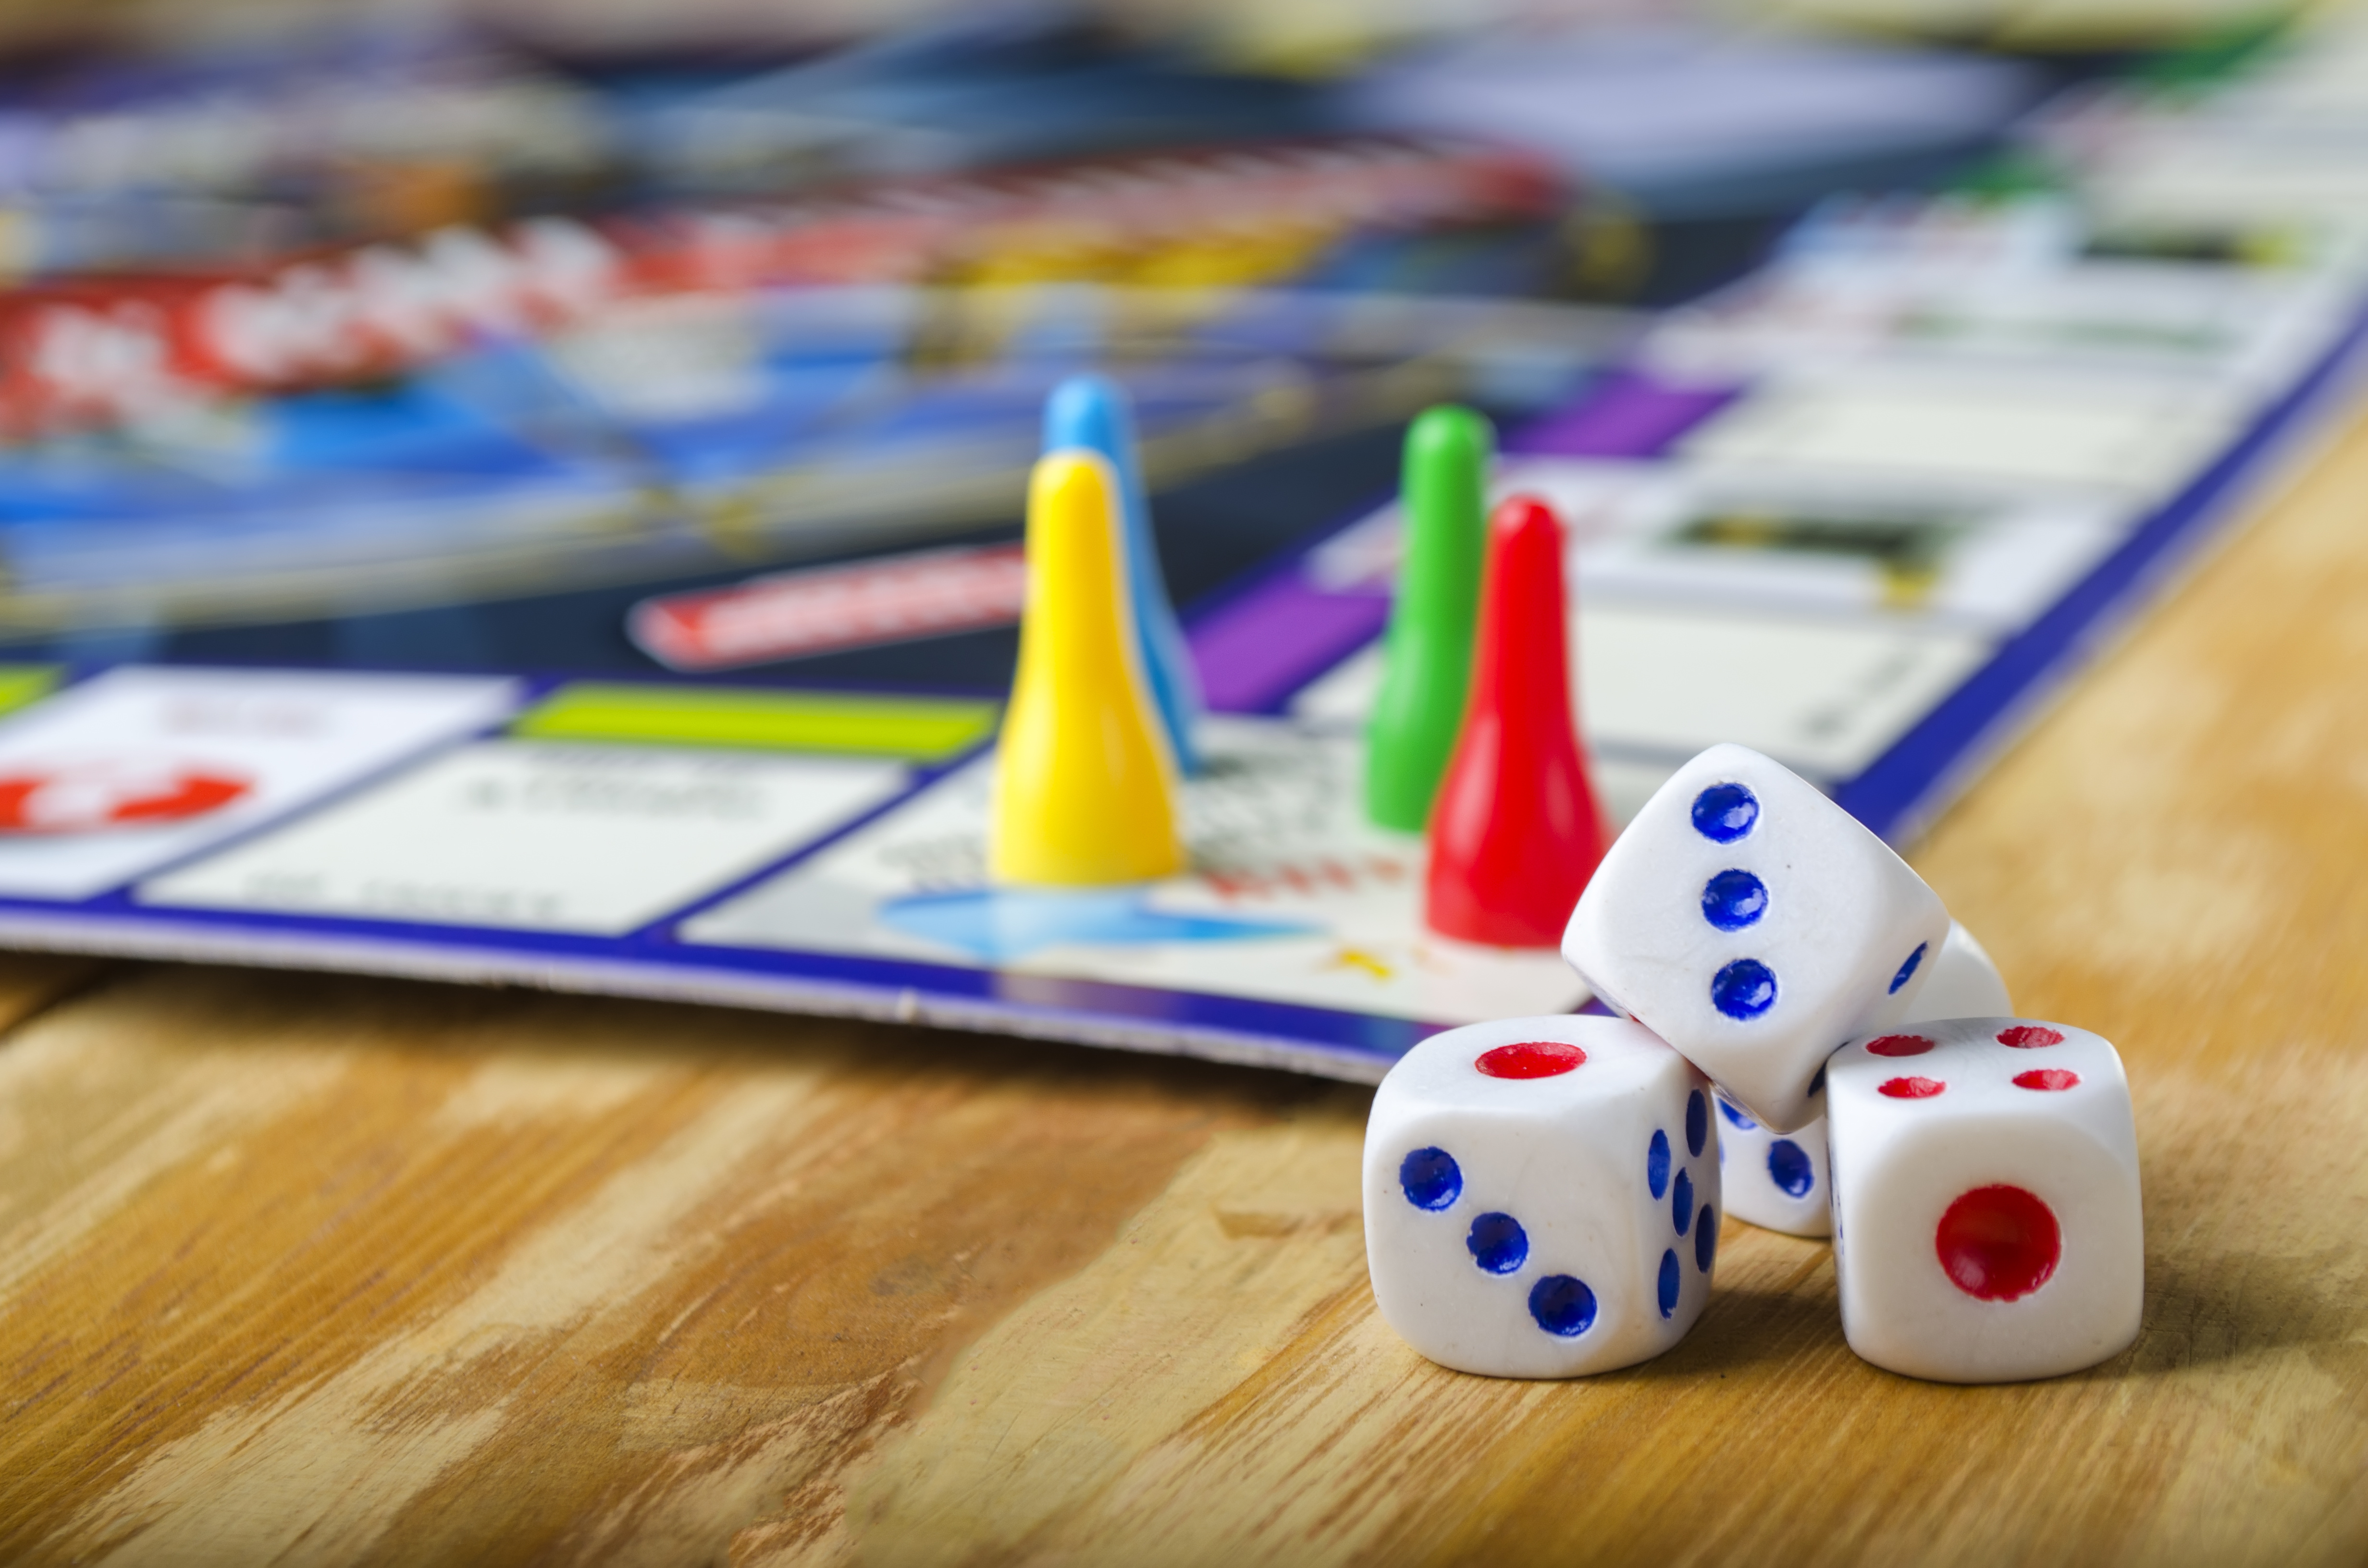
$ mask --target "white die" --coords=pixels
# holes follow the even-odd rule
[[[1667,1350],[1682,1338],[1707,1302],[1720,1220],[1720,1186],[1708,1081],[1665,1043],[1634,1022],[1596,1015],[1497,1020],[1448,1031],[1419,1043],[1395,1065],[1375,1094],[1364,1149],[1364,1224],[1372,1283],[1382,1315],[1417,1351],[1452,1369],[1496,1376],[1557,1379],[1624,1368]]]
[[[1722,1094],[1717,1096],[1724,1201],[1727,1215],[1763,1228],[1806,1237],[1825,1237],[1832,1233],[1827,1128],[1822,1114],[1788,1135],[1771,1132]],[[2009,1015],[2014,1010],[2007,989],[1985,949],[1961,924],[1954,923],[1906,1021]],[[1813,1094],[1813,1108],[1823,1110],[1821,1084]]]
[[[2002,1381],[2052,1376],[2090,1366],[2124,1349],[2138,1333],[2143,1292],[2143,1230],[2137,1153],[2127,1084],[2116,1051],[2100,1037],[2066,1026],[2001,1017],[1930,1023],[1848,1044],[1829,1062],[1827,1092],[1836,1211],[1835,1250],[1844,1329],[1852,1350],[1871,1362],[1907,1375],[1950,1382]]]
[[[1781,1134],[1815,1119],[1811,1087],[1826,1058],[1843,1040],[1897,1022],[1913,1003],[1950,926],[1942,902],[1887,846],[1816,789],[1772,760],[1736,744],[1718,744],[1695,756],[1654,795],[1608,852],[1574,908],[1562,952],[1607,1005],[1647,1026],[1714,1079],[1755,1119]]]

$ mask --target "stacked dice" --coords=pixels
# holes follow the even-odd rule
[[[1364,1180],[1369,1264],[1382,1313],[1418,1351],[1452,1368],[1500,1376],[1567,1377],[1631,1365],[1673,1346],[1704,1309],[1723,1213],[1800,1235],[1832,1234],[1847,1342],[1874,1365],[1937,1381],[1984,1382],[2059,1375],[2112,1357],[2135,1338],[2142,1294],[2142,1239],[2135,1142],[2125,1075],[2108,1041],[2071,1027],[2016,1017],[1989,959],[1908,866],[1821,792],[1770,759],[1737,745],[1718,745],[1694,758],[1655,795],[1606,855],[1571,915],[1562,951],[1617,1017],[1577,1015],[1494,1021],[1433,1036],[1406,1055],[1378,1090],[1365,1142]]]

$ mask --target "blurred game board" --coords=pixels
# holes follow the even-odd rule
[[[983,874],[991,701],[713,685],[154,666],[8,672],[0,730],[0,941],[29,947],[398,973],[911,1020],[1229,1060],[1370,1081],[1425,1033],[1485,1017],[1577,1008],[1588,995],[1554,951],[1481,949],[1435,937],[1421,926],[1422,843],[1367,825],[1360,806],[1360,733],[1396,551],[1389,510],[1353,520],[1197,619],[1190,632],[1211,701],[1206,768],[1184,791],[1190,872],[1153,885],[1074,893],[995,889]],[[2038,465],[2013,441],[1988,468],[1902,460],[1897,429],[1986,398],[2010,410],[2018,394],[1993,365],[1938,380],[1922,407],[1894,376],[1879,415],[1837,415],[1781,373],[1719,386],[1673,384],[1639,369],[1519,437],[1497,483],[1548,495],[1570,520],[1582,712],[1602,798],[1622,820],[1687,756],[1715,740],[1741,740],[1788,762],[1887,835],[1909,835],[2155,575],[2177,561],[2339,377],[2360,332],[2347,324],[2274,395],[2240,382],[2203,422],[2144,378],[2123,438],[2153,462]],[[1827,435],[1771,454],[1748,433],[1779,416]],[[2070,397],[2088,370],[2055,361],[2024,394]]]

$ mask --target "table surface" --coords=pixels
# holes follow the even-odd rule
[[[1357,1172],[1368,1090],[1211,1066],[928,1031],[501,991],[192,968],[0,961],[0,1559],[152,1562],[1315,1562],[1344,1561],[2340,1562],[2368,1557],[2368,425],[2346,430],[2217,557],[2102,660],[1922,843],[1913,860],[1993,951],[2025,1011],[2096,1028],[2125,1052],[2142,1148],[2148,1255],[2144,1329],[2133,1349],[2089,1373],[2027,1385],[1952,1389],[1886,1375],[1845,1348],[1826,1245],[1733,1225],[1706,1317],[1678,1349],[1641,1368],[1569,1384],[1484,1381],[1423,1362],[1374,1313],[1362,1259]]]

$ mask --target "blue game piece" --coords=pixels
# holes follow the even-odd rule
[[[1087,375],[1065,379],[1051,393],[1045,407],[1044,450],[1085,449],[1107,458],[1117,476],[1126,551],[1128,585],[1145,677],[1179,768],[1190,773],[1200,766],[1192,733],[1202,707],[1198,680],[1164,583],[1139,464],[1130,404],[1124,390],[1105,377]]]

